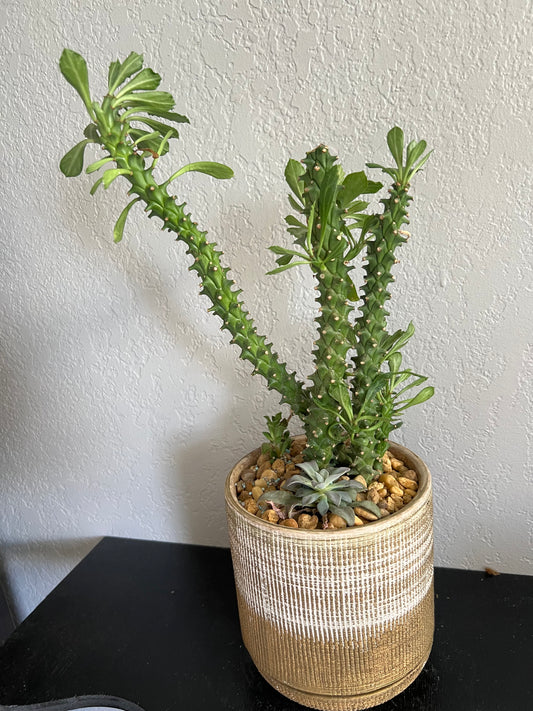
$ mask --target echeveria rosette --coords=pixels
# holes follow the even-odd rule
[[[352,479],[340,479],[344,476],[349,474],[350,469],[346,467],[335,467],[321,468],[316,461],[308,461],[297,465],[304,473],[294,475],[288,479],[283,490],[267,492],[258,500],[282,505],[288,507],[315,508],[322,517],[326,516],[328,512],[341,516],[349,526],[354,526],[355,516],[353,507],[356,503],[357,494],[365,489],[361,483]]]

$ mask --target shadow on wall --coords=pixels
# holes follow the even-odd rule
[[[17,541],[8,541],[1,544],[0,583],[5,591],[7,603],[14,621],[19,625],[26,615],[16,602],[23,599],[16,587],[23,585],[25,580],[35,580],[35,575],[44,569],[53,572],[54,576],[60,575],[57,579],[50,578],[48,593],[60,582],[62,578],[80,562],[101,539],[101,537],[51,540]],[[34,600],[34,607],[42,601]]]

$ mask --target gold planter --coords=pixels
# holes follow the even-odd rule
[[[226,480],[225,497],[242,635],[246,647],[259,671],[272,686],[287,697],[309,707],[326,711],[354,711],[379,705],[401,692],[417,677],[427,660],[432,646],[434,626],[432,498],[430,473],[423,461],[408,449],[391,442],[390,451],[419,474],[418,495],[397,513],[365,526],[332,531],[295,529],[272,525],[245,511],[238,502],[235,486],[241,472],[255,462],[260,450],[252,452],[237,463]]]

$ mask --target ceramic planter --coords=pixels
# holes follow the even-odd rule
[[[390,451],[419,474],[419,490],[417,496],[397,513],[365,526],[332,531],[293,529],[270,524],[244,510],[238,502],[235,485],[242,471],[254,463],[259,449],[242,458],[227,477],[225,496],[242,634],[245,645],[260,673],[278,691],[301,704],[326,711],[352,711],[369,708],[387,701],[405,689],[420,673],[430,653],[434,627],[432,499],[430,472],[420,458],[402,446],[390,443]]]

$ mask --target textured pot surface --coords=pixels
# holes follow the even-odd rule
[[[284,695],[306,706],[327,711],[355,711],[383,703],[405,689],[421,671],[430,653],[434,630],[432,497],[430,472],[421,459],[404,447],[391,443],[389,450],[419,474],[419,490],[417,496],[397,513],[365,526],[333,531],[293,529],[270,524],[246,512],[237,501],[235,485],[242,471],[254,462],[260,450],[251,453],[238,462],[227,479],[225,496],[242,634],[245,645],[258,669],[268,682]]]

